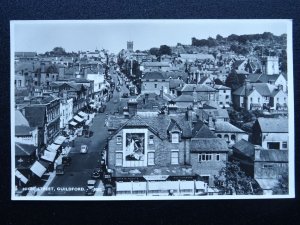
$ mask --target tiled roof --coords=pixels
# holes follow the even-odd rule
[[[176,102],[193,102],[194,100],[193,96],[189,95],[180,95],[180,96],[174,99],[173,101]]]
[[[160,71],[155,71],[153,72],[149,72],[145,73],[145,74],[142,78],[142,80],[153,79],[159,79],[163,80],[161,79],[166,79],[163,74],[164,73],[158,72]]]
[[[238,60],[234,62],[232,66],[233,66],[233,68],[239,67],[241,64],[245,62],[245,60]]]
[[[215,124],[215,131],[217,132],[221,132],[238,133],[244,133],[246,132],[236,127],[230,123],[229,122],[221,121],[216,121]]]
[[[204,110],[206,107],[206,106],[210,106],[212,108],[216,109],[220,109],[220,107],[216,101],[208,100],[210,101],[206,101],[203,105]]]
[[[141,119],[141,117],[137,115],[135,115],[129,119],[124,125],[124,127],[149,127],[149,125],[144,121],[146,120]]]
[[[35,153],[35,151],[37,147],[33,146],[35,145],[30,145],[18,143],[16,141],[15,146],[15,154],[16,156],[31,155],[34,151]]]
[[[255,161],[272,162],[288,162],[288,151],[284,150],[260,150],[258,156],[256,156]]]
[[[248,96],[254,91],[252,87],[256,88],[255,89],[260,95],[265,96],[271,96],[271,92],[275,89],[276,89],[276,86],[270,84],[264,83],[252,83],[247,85],[247,91],[248,89],[247,96]],[[236,90],[233,94],[234,95],[244,96],[245,94],[245,85]]]
[[[16,125],[15,128],[15,135],[18,136],[30,135],[30,133],[34,128],[28,126],[22,125]]]
[[[190,146],[190,150],[192,153],[211,152],[228,152],[228,147],[226,141],[220,138],[192,138]]]
[[[228,87],[223,85],[214,85],[214,88],[218,90],[230,90],[232,89]]]
[[[216,138],[216,137],[212,131],[204,124],[203,125],[198,131],[195,131],[194,139],[195,138]]]
[[[15,126],[20,126],[22,125],[29,126],[29,123],[25,117],[19,110],[15,110]]]
[[[46,111],[46,107],[44,106],[27,106],[29,107],[25,107],[25,118],[28,120],[30,127],[42,127],[45,125],[46,121],[46,114],[45,116]]]
[[[234,152],[235,151],[237,150],[238,152],[243,154],[247,156],[248,157],[254,157],[255,149],[254,145],[251,143],[243,139],[241,139],[241,140],[237,142],[232,146]]]
[[[212,80],[212,79],[206,76],[205,76],[200,79],[199,84],[202,84],[209,79],[211,82]]]
[[[181,90],[183,92],[193,92],[195,87],[196,92],[213,92],[217,91],[213,88],[209,86],[202,84],[185,84]]]
[[[288,133],[288,119],[284,118],[264,118],[260,117],[259,119],[258,117],[258,122],[260,126],[262,132],[268,132],[270,133],[275,132],[284,133]]]
[[[182,80],[176,79],[170,79],[169,84],[169,88],[172,89],[179,87],[182,85],[184,85],[184,82]]]

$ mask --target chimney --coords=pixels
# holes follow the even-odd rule
[[[168,112],[169,116],[171,114],[176,114],[177,112],[178,106],[177,108],[176,102],[170,101],[168,104]]]
[[[208,126],[211,131],[214,131],[215,129],[215,122],[212,116],[209,116],[208,119]]]
[[[251,90],[255,90],[255,86],[253,84],[251,87]]]
[[[128,104],[127,102],[129,116],[131,116],[136,115],[137,111],[137,107],[138,103],[136,100],[137,99],[129,99]]]
[[[160,97],[163,98],[163,86],[160,90]]]
[[[255,160],[260,160],[260,155],[261,147],[258,145],[254,145],[254,160],[257,161]]]

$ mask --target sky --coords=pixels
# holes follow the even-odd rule
[[[13,51],[30,51],[40,53],[50,51],[55,47],[63,47],[67,52],[90,51],[105,49],[112,53],[117,53],[121,50],[126,48],[127,41],[134,41],[134,50],[145,50],[162,45],[174,46],[178,43],[185,44],[191,44],[191,38],[204,39],[211,37],[215,38],[217,34],[227,37],[231,34],[254,34],[266,32],[271,32],[276,35],[280,35],[287,32],[287,24],[290,20],[96,20],[80,20],[76,21],[11,21],[11,42]]]

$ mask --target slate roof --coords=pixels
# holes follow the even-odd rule
[[[238,153],[241,153],[246,156],[249,157],[253,158],[254,157],[255,149],[254,145],[251,143],[243,139],[241,139],[241,140],[235,143],[232,147],[233,151],[238,151]]]
[[[186,84],[182,87],[181,91],[184,92],[193,92],[195,87],[196,92],[215,92],[217,91],[213,88],[207,85],[203,84]]]
[[[204,124],[203,125],[199,130],[195,130],[195,133],[194,138],[216,138],[216,137],[212,131]]]
[[[21,125],[25,126],[29,126],[29,122],[28,121],[25,117],[19,110],[15,110],[15,126],[19,126]]]
[[[232,133],[244,133],[246,132],[236,127],[230,123],[229,122],[221,121],[216,121],[215,124],[215,132],[223,132],[227,133],[225,132]]]
[[[189,95],[181,95],[179,96],[172,101],[176,102],[193,102],[194,100],[193,96]]]
[[[33,128],[28,126],[22,125],[16,125],[15,128],[15,135],[18,136],[26,136],[30,135],[30,132],[35,129]]]
[[[154,72],[149,72],[145,73],[145,74],[142,78],[142,80],[157,79],[157,80],[159,79],[163,80],[161,79],[168,79],[164,77],[163,73],[162,73],[158,71],[152,71]]]
[[[276,86],[270,84],[264,83],[251,83],[253,84],[248,84],[247,87],[248,93],[247,91],[247,96],[249,96],[255,90],[252,90],[252,85],[258,93],[263,96],[267,96],[269,97],[273,96],[271,94],[275,88],[276,90]],[[245,94],[245,85],[243,85],[243,86],[237,89],[233,94],[233,95],[244,96]]]
[[[256,156],[255,161],[256,162],[288,162],[288,151],[284,150],[260,150],[258,156]]]
[[[205,76],[201,78],[199,82],[199,84],[205,84],[203,83],[209,79],[211,82],[212,80],[212,79],[206,76]]]
[[[261,82],[262,83],[267,83],[272,80],[272,81],[276,81],[280,75],[276,74],[272,75],[262,74],[250,74],[248,75],[248,79],[249,79],[251,83]]]
[[[196,60],[197,59],[201,60],[208,59],[213,60],[215,59],[213,55],[209,54],[201,53],[197,53],[199,54],[180,54],[180,57],[184,59],[192,59]]]
[[[169,83],[169,87],[170,89],[174,89],[181,86],[182,85],[184,85],[184,81],[177,79],[170,79]]]
[[[45,116],[46,111],[46,107],[44,106],[27,106],[29,107],[25,107],[25,118],[28,120],[30,127],[42,127],[45,125],[46,121],[46,114]]]
[[[225,140],[220,138],[192,138],[190,146],[190,149],[191,153],[211,152],[228,152],[228,148],[227,144]]]
[[[216,109],[220,109],[220,107],[216,101],[208,100],[210,101],[206,101],[203,105],[203,108],[205,108],[205,106],[210,106],[212,108]]]
[[[218,90],[230,90],[232,89],[228,87],[223,85],[214,85],[214,88]]]
[[[33,146],[35,145],[30,145],[18,143],[16,141],[15,146],[15,155],[17,156],[30,155],[34,153],[37,147]]]
[[[239,67],[243,62],[244,64],[245,60],[238,60],[234,62],[232,66],[235,70],[236,67]]]
[[[265,118],[261,117],[257,119],[257,120],[260,126],[262,132],[266,132],[273,133],[271,132],[278,133],[288,133],[288,119],[286,118]]]

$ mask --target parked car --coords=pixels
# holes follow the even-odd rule
[[[89,196],[94,195],[96,191],[95,192],[95,187],[96,181],[94,180],[88,180],[87,182],[87,186],[85,190],[85,194]]]
[[[56,171],[56,175],[63,175],[64,173],[64,166],[62,163],[61,165],[57,165],[55,171]]]
[[[63,157],[62,158],[62,164],[66,166],[69,166],[71,164],[72,158],[67,156]]]
[[[86,145],[81,145],[80,153],[85,154],[88,152],[88,146]]]

